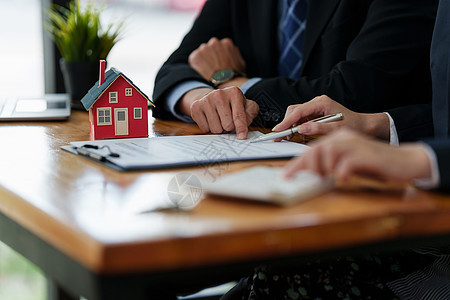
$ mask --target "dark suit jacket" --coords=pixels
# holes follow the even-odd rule
[[[353,110],[361,112],[376,112],[385,111],[405,105],[423,103],[423,106],[414,106],[413,113],[422,116],[416,120],[408,116],[412,110],[403,108],[392,111],[393,116],[401,138],[409,139],[412,125],[414,137],[432,135],[430,98],[431,88],[429,65],[429,51],[437,4],[437,0],[317,0],[309,1],[304,47],[304,62],[299,81],[277,76],[278,49],[277,44],[277,1],[269,0],[208,0],[189,33],[185,37],[180,46],[169,58],[157,75],[153,95],[156,105],[154,116],[164,118],[169,116],[163,105],[166,93],[178,83],[188,80],[206,81],[187,64],[188,55],[200,45],[213,37],[223,38],[230,37],[239,48],[247,64],[247,76],[252,77],[263,77],[261,81],[247,91],[246,97],[256,101],[260,106],[259,125],[270,127],[282,120],[287,106],[308,101],[316,96],[325,94]]]
[[[440,187],[442,189],[450,190],[450,132],[449,128],[450,120],[450,26],[450,0],[440,0],[439,7],[435,28],[433,35],[431,57],[431,71],[433,82],[433,96],[432,100],[434,121],[435,130],[436,134],[440,139],[426,141],[436,153],[439,169],[441,182]]]
[[[433,87],[433,114],[436,136],[441,138],[450,136],[450,1],[440,1],[438,15],[436,21],[436,26],[433,35],[431,54],[431,68]]]

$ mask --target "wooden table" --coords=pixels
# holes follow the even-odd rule
[[[40,267],[65,292],[55,295],[81,295],[90,300],[101,299],[147,299],[161,288],[183,289],[203,284],[217,282],[238,278],[262,261],[281,265],[321,256],[377,250],[397,249],[430,242],[437,244],[448,243],[450,235],[450,197],[418,190],[411,187],[399,193],[334,191],[306,202],[286,208],[237,201],[207,196],[192,212],[156,211],[142,212],[142,208],[168,200],[167,183],[177,174],[184,172],[201,175],[216,176],[242,168],[262,164],[282,166],[288,160],[278,160],[231,163],[208,169],[204,167],[153,171],[119,172],[64,151],[59,148],[72,141],[89,140],[88,113],[75,111],[68,122],[2,123],[0,129],[0,239]],[[167,135],[201,134],[195,125],[151,119],[150,136]]]

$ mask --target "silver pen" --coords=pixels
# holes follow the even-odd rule
[[[285,137],[293,134],[298,132],[300,126],[296,126],[289,129],[282,131],[269,133],[251,140],[250,143],[272,140]],[[309,122],[320,122],[318,123],[327,122],[338,121],[343,119],[343,114],[341,113],[335,113],[337,114],[332,114],[324,116],[312,120]]]

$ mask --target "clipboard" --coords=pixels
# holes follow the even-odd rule
[[[146,138],[118,139],[87,141],[76,141],[62,147],[62,149],[120,171],[145,170],[197,166],[207,167],[235,161],[290,158],[305,152],[310,147],[303,144],[287,141],[276,142],[270,141],[255,143],[249,143],[252,139],[263,135],[260,131],[250,131],[247,140],[238,140],[235,134],[205,135],[170,136]]]

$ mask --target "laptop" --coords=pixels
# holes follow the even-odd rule
[[[66,120],[69,118],[71,110],[70,102],[70,98],[68,94],[48,94],[37,98],[24,98],[18,97],[0,98],[0,121],[28,121],[51,120]]]

